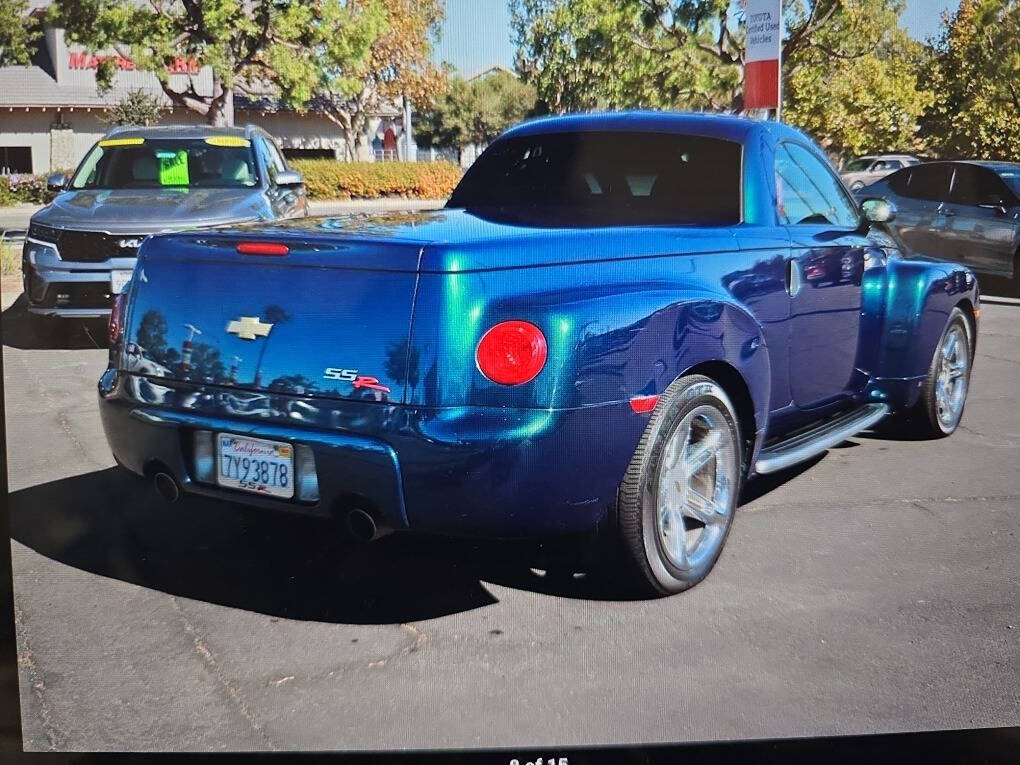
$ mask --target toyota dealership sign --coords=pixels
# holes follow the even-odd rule
[[[746,43],[744,73],[744,109],[780,109],[781,98],[782,0],[745,0],[746,28]]]

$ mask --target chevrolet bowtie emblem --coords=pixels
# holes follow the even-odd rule
[[[227,332],[237,334],[240,339],[253,340],[258,336],[264,337],[267,336],[274,325],[271,323],[262,323],[259,317],[253,317],[243,316],[236,320],[230,321],[227,328]]]

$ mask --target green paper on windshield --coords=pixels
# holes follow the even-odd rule
[[[186,150],[175,151],[161,151],[156,153],[160,162],[159,181],[161,186],[189,186],[188,154]]]

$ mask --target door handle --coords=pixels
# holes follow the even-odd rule
[[[796,258],[790,258],[787,262],[786,281],[786,285],[788,293],[791,297],[795,297],[800,291],[802,287],[802,278],[800,266]]]

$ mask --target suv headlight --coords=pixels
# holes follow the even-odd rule
[[[59,259],[59,253],[55,244],[47,242],[26,238],[23,248],[23,255],[29,264],[34,265],[40,259]]]

